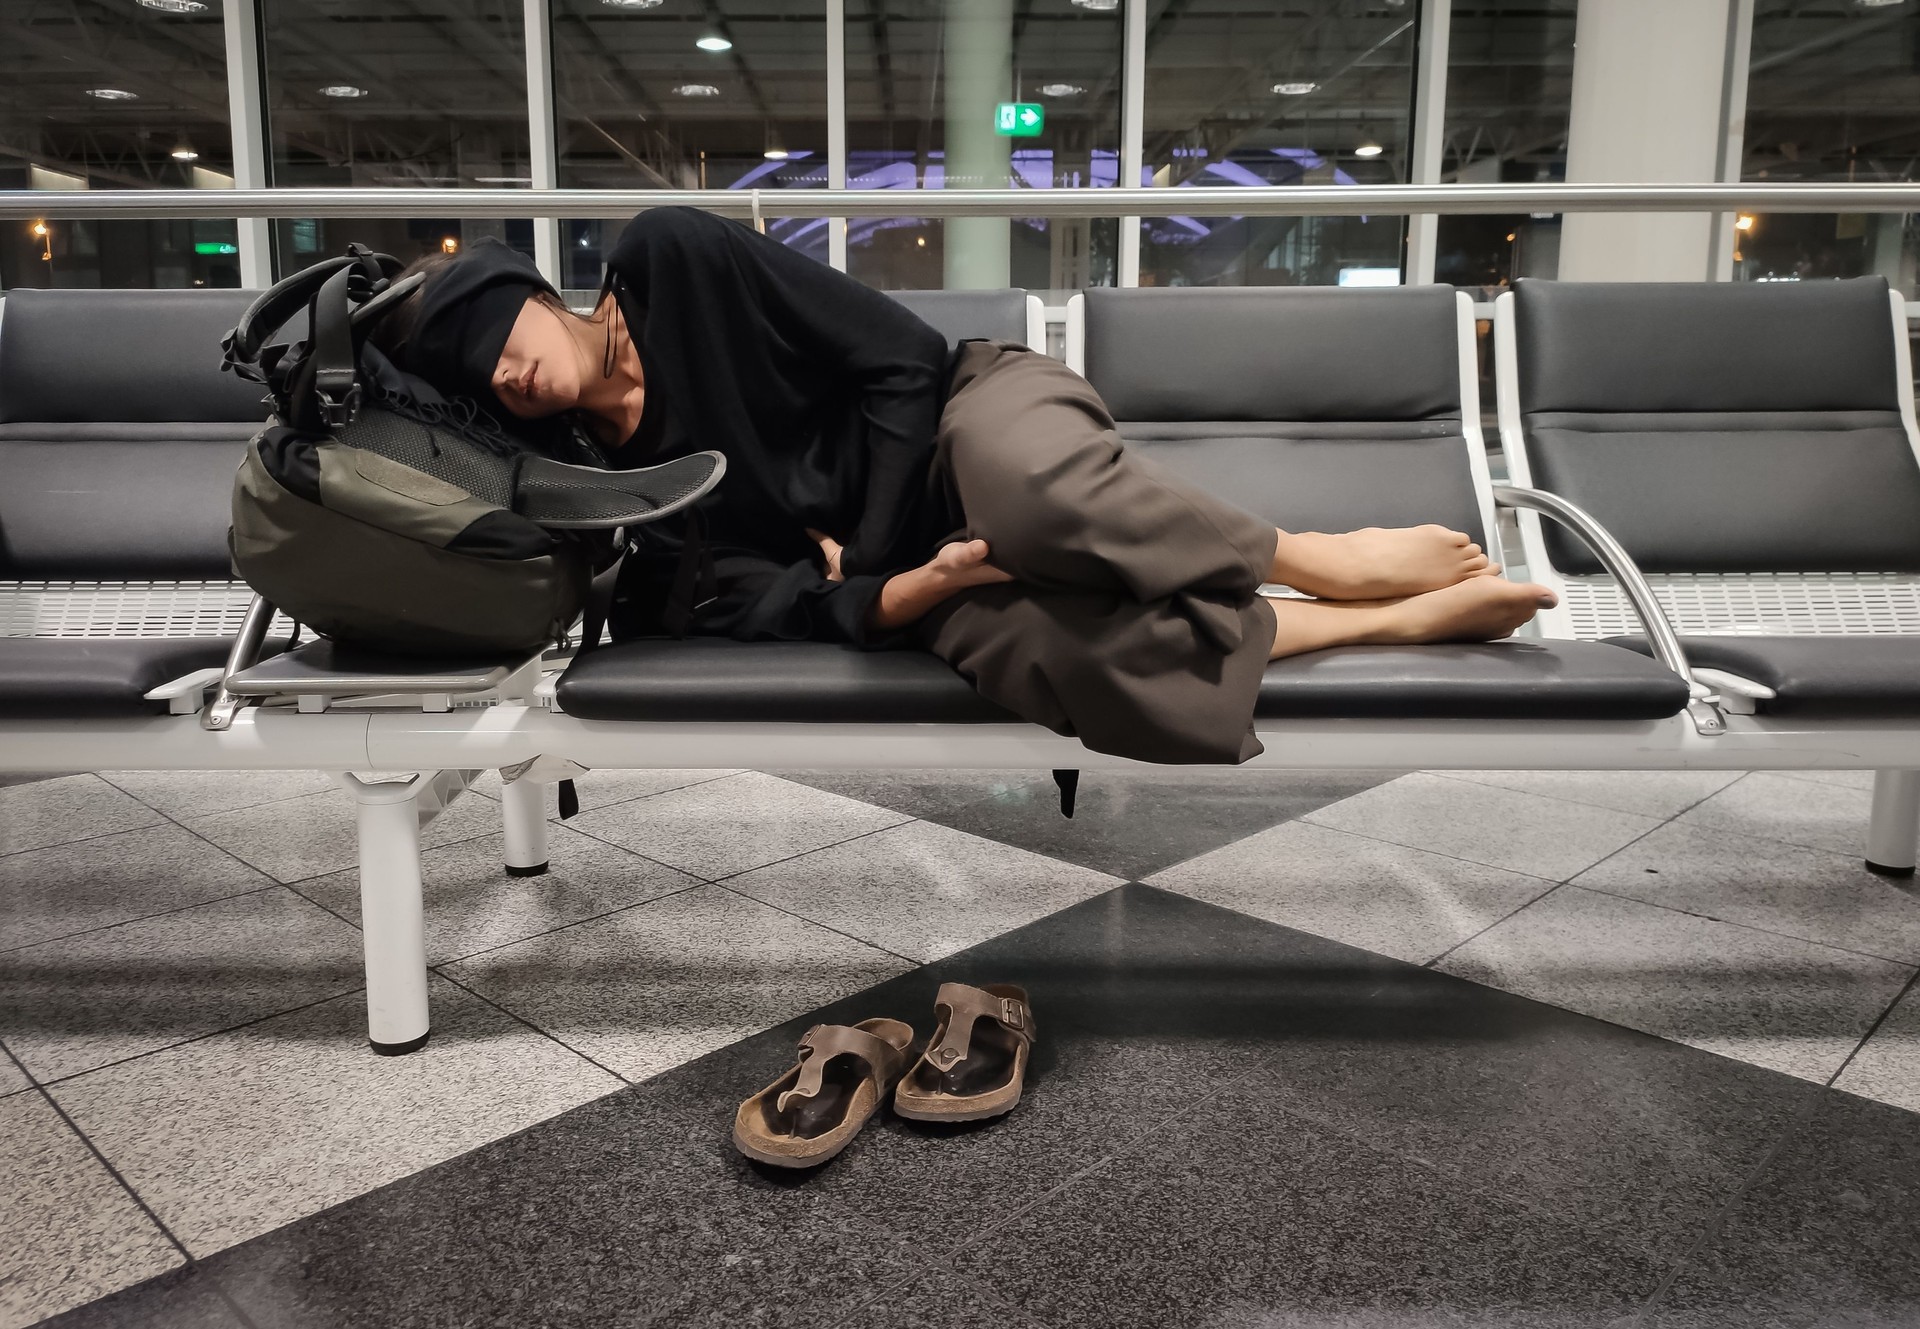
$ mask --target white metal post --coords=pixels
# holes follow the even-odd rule
[[[827,118],[829,187],[837,189],[845,188],[847,179],[847,133],[845,23],[845,0],[827,0],[827,79],[828,113]],[[829,262],[838,271],[847,270],[847,220],[843,217],[828,218]]]
[[[546,873],[549,866],[548,824],[546,820],[546,784],[524,777],[504,783],[502,805],[506,872],[512,876],[534,876]]]
[[[1452,0],[1422,0],[1409,173],[1410,184],[1439,184],[1443,156]],[[1410,285],[1428,284],[1434,281],[1438,215],[1424,212],[1409,218],[1406,281]]]
[[[254,0],[228,0],[223,12],[231,141],[236,189],[263,189],[269,187],[258,11]],[[272,232],[269,218],[237,218],[237,247],[242,288],[263,289],[273,285]]]
[[[1866,862],[1868,869],[1884,875],[1906,876],[1914,873],[1920,849],[1920,770],[1883,770],[1875,772]]]
[[[525,47],[531,178],[535,189],[557,188],[557,136],[552,59],[551,0],[524,0]],[[533,217],[536,266],[557,289],[565,287],[561,261],[560,222],[555,217]]]
[[[1744,129],[1754,10],[1753,0],[1729,0],[1727,45],[1722,88],[1721,138],[1715,179],[1734,184],[1741,179],[1744,151]],[[1715,219],[1708,279],[1722,281],[1733,278],[1734,252],[1739,248],[1740,236],[1735,227],[1737,213],[1720,213]]]
[[[363,942],[370,1046],[381,1055],[398,1055],[416,1050],[427,1041],[430,1025],[425,952],[418,806],[415,798],[422,781],[418,775],[402,782],[371,783],[343,773],[337,777],[356,801]]]
[[[1123,187],[1137,187],[1142,183],[1146,18],[1147,0],[1125,0],[1123,48],[1121,145],[1118,183]],[[1140,217],[1123,215],[1119,220],[1117,284],[1125,288],[1139,285],[1140,253]]]

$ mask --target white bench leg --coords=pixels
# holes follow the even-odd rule
[[[1920,840],[1920,770],[1878,770],[1875,775],[1866,861],[1869,870],[1885,875],[1906,876],[1915,873],[1917,845]]]
[[[419,776],[404,782],[368,783],[346,774],[338,778],[356,800],[363,938],[370,1047],[383,1056],[412,1052],[426,1043],[430,1027],[424,935],[418,794]]]
[[[546,819],[546,786],[528,777],[504,783],[502,804],[505,845],[505,868],[508,875],[520,877],[541,875],[548,871],[549,861],[548,826]]]

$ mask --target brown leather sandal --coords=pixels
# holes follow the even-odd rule
[[[999,1116],[1015,1108],[1022,1095],[1035,1028],[1024,988],[997,983],[983,989],[951,982],[941,985],[935,1000],[940,1023],[928,1048],[898,1084],[893,1105],[899,1115],[913,1120],[963,1122]]]
[[[800,1060],[777,1080],[739,1105],[733,1131],[734,1145],[747,1157],[775,1166],[799,1168],[815,1166],[839,1154],[880,1107],[906,1062],[915,1037],[911,1027],[900,1021],[878,1017],[853,1025],[816,1025],[800,1039]]]

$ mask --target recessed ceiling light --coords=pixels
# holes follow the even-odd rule
[[[321,95],[338,99],[354,99],[368,95],[365,89],[353,85],[339,84],[322,86],[319,90]]]
[[[697,39],[696,46],[700,49],[711,52],[722,52],[732,49],[733,43],[725,37],[714,34],[710,34]]]
[[[170,155],[175,161],[190,162],[197,160],[199,155],[197,151],[187,144],[183,143],[171,151]]]
[[[664,0],[602,0],[603,4],[608,7],[627,10],[641,10],[654,8],[659,6]]]
[[[1385,149],[1377,143],[1369,141],[1361,144],[1354,149],[1354,155],[1358,157],[1369,158],[1381,155]]]
[[[1283,81],[1272,85],[1272,92],[1279,95],[1288,96],[1299,96],[1309,94],[1317,89],[1318,83],[1311,81]]]
[[[780,147],[770,147],[762,154],[766,160],[781,161],[789,159],[790,155],[789,151]]]
[[[1040,90],[1043,96],[1064,98],[1079,95],[1085,92],[1085,88],[1080,85],[1069,83],[1050,83],[1042,86]]]
[[[1873,8],[1890,7],[1904,3],[1904,0],[1855,0],[1856,5],[1863,8]]]
[[[209,6],[203,0],[139,0],[140,4],[147,8],[165,13],[176,14],[187,14],[204,12]]]
[[[491,175],[474,177],[475,183],[488,184],[532,184],[532,177],[528,176]]]
[[[114,88],[94,88],[86,90],[88,95],[98,99],[110,101],[129,101],[138,99],[138,94],[126,90]]]
[[[1118,8],[1119,0],[1072,0],[1075,5],[1094,11],[1111,11]]]
[[[689,98],[707,98],[716,97],[720,94],[720,90],[717,86],[709,84],[691,83],[677,86],[672,90],[676,95]]]

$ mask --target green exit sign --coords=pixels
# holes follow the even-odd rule
[[[237,246],[229,242],[203,242],[194,243],[194,253],[202,255],[232,255],[237,253]]]
[[[1040,135],[1044,121],[1044,111],[1042,105],[1029,103],[1001,103],[996,105],[995,130],[998,135],[1027,137]]]

